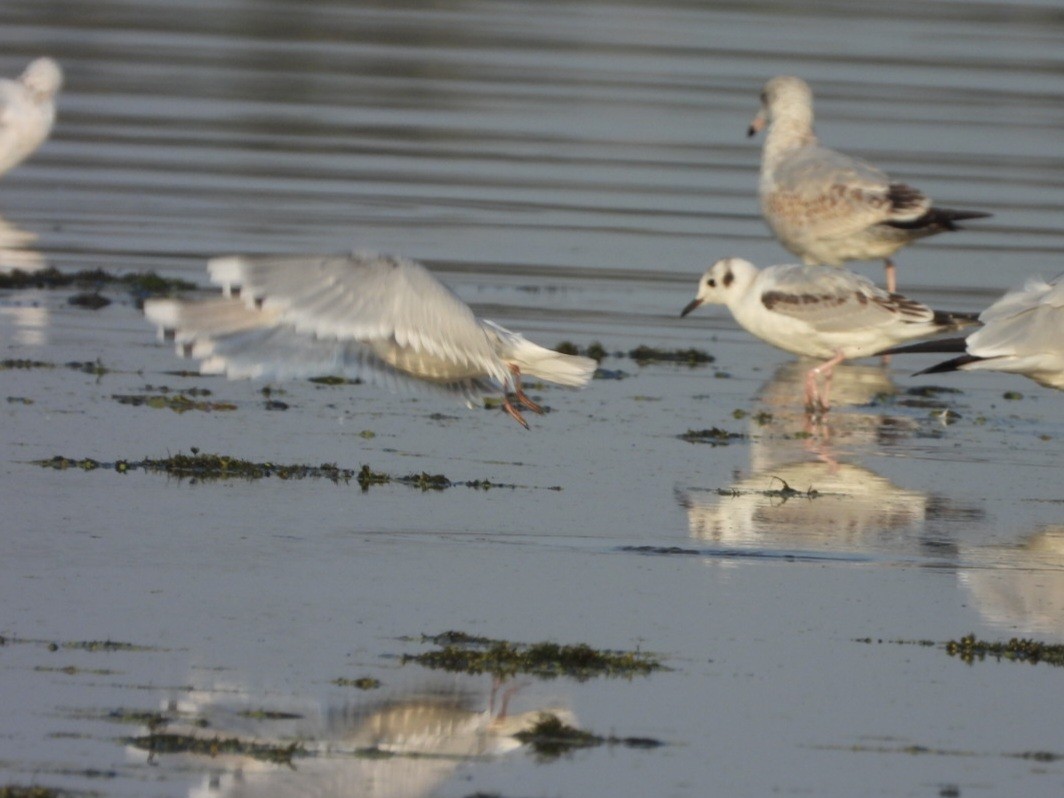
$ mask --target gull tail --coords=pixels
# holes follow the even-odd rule
[[[523,339],[519,344],[513,345],[503,357],[505,361],[518,367],[522,374],[532,376],[558,384],[577,388],[585,386],[597,369],[597,362],[590,358],[560,353],[540,346]]]
[[[481,324],[489,331],[498,336],[498,354],[501,360],[509,365],[517,367],[523,375],[534,377],[565,386],[580,388],[586,385],[594,373],[598,365],[596,361],[588,357],[564,354],[538,345],[528,340],[521,334],[512,332],[489,320],[482,320]]]

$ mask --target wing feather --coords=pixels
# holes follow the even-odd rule
[[[1053,352],[1057,358],[1064,358],[1064,274],[1050,283],[1040,279],[1029,280],[1023,289],[1009,292],[979,315],[984,326],[967,338],[969,354],[985,358],[1034,355]]]
[[[455,375],[453,362],[431,363],[431,356],[402,349],[403,356],[421,358],[417,363],[400,363],[400,367],[389,361],[389,351],[378,344],[318,337],[301,333],[289,324],[280,323],[276,314],[253,307],[236,298],[214,298],[192,303],[169,300],[150,300],[145,303],[145,316],[176,341],[179,356],[201,360],[200,369],[203,374],[222,374],[234,379],[255,378],[273,380],[295,379],[329,375],[340,375],[408,393],[432,393],[456,396],[468,402],[499,388],[481,372]],[[413,366],[418,376],[412,376],[402,365]]]
[[[862,276],[846,271],[827,267],[791,265],[762,270],[758,278],[762,281],[760,301],[770,311],[802,321],[819,332],[845,332],[849,330],[891,325],[903,321],[922,323],[932,321],[935,313],[926,306],[896,294],[889,294]]]
[[[766,210],[778,225],[796,226],[796,232],[815,238],[844,238],[861,232],[874,225],[894,221],[910,221],[923,215],[931,206],[930,200],[911,187],[891,182],[887,175],[871,164],[819,145],[813,145],[801,149],[783,159],[773,172],[771,187],[765,197]]]
[[[324,339],[370,343],[394,342],[398,347],[450,362],[461,368],[477,368],[497,379],[504,379],[504,370],[492,345],[470,308],[416,261],[364,252],[347,256],[319,257],[229,257],[212,260],[208,267],[213,280],[228,288],[239,285],[244,302],[277,312],[283,322],[292,325],[297,331]]]

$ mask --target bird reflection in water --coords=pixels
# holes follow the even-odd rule
[[[47,335],[50,319],[48,309],[44,306],[28,304],[12,297],[9,305],[7,300],[0,301],[0,341],[8,342],[22,346],[40,346],[47,343]],[[46,268],[47,264],[42,255],[30,246],[37,241],[37,235],[16,226],[0,216],[0,274],[10,274],[15,271],[33,273]]]
[[[0,216],[0,273],[9,274],[15,271],[30,273],[40,271],[46,268],[47,264],[41,253],[34,248],[38,238],[37,234],[23,229]]]
[[[916,489],[902,487],[859,463],[859,459],[914,433],[917,422],[884,412],[877,399],[898,393],[885,366],[841,365],[835,370],[836,413],[815,419],[805,412],[801,397],[806,364],[794,362],[783,365],[759,392],[759,406],[749,414],[750,469],[730,485],[677,489],[677,500],[687,511],[690,536],[729,549],[756,551],[762,554],[805,552],[849,556],[888,552],[905,556],[951,557],[956,548],[937,526],[940,521],[981,516],[982,510],[957,506]]]
[[[965,561],[973,565],[958,571],[958,580],[975,597],[975,604],[983,618],[1008,636],[1031,636],[1050,637],[1057,641],[1064,640],[1064,525],[1054,524],[1042,527],[1017,545],[989,546],[965,552]]]
[[[259,694],[240,687],[222,685],[192,693],[169,705],[163,715],[176,717],[157,732],[212,740],[236,738],[248,744],[288,747],[297,742],[306,754],[294,758],[290,765],[270,762],[247,755],[224,753],[209,756],[194,754],[168,754],[155,764],[175,765],[180,771],[190,768],[209,773],[188,792],[192,798],[269,798],[292,795],[345,798],[411,798],[432,794],[464,764],[499,757],[522,746],[513,735],[530,728],[547,711],[569,724],[576,722],[569,710],[552,706],[510,715],[508,705],[517,688],[494,681],[490,691],[430,685],[366,703],[328,704],[317,700]],[[130,748],[131,757],[142,760],[150,757],[145,751]]]

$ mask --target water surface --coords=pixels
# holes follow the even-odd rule
[[[54,365],[1,371],[0,500],[4,506],[0,669],[6,712],[0,735],[0,779],[119,795],[853,795],[1023,794],[1060,794],[1059,670],[991,661],[968,666],[919,640],[1064,636],[1060,395],[1002,375],[944,375],[934,384],[959,391],[911,396],[920,359],[846,366],[835,377],[840,406],[816,427],[797,406],[802,368],[739,330],[721,308],[678,319],[706,265],[731,253],[765,264],[789,260],[759,219],[755,190],[760,143],[743,138],[763,81],[776,73],[802,74],[815,88],[821,139],[872,160],[948,205],[993,211],[993,218],[898,254],[901,290],[943,308],[979,309],[1032,274],[1061,271],[1064,164],[1061,154],[1064,13],[1053,3],[920,2],[878,7],[840,3],[466,3],[94,2],[15,0],[0,7],[0,71],[11,76],[38,53],[54,54],[68,71],[54,138],[0,184],[4,263],[162,273],[205,285],[204,259],[222,252],[394,251],[426,261],[479,312],[551,346],[565,339],[623,353],[638,345],[707,349],[717,361],[697,368],[608,357],[602,366],[625,374],[579,392],[535,389],[551,410],[526,433],[500,414],[358,386],[273,385],[288,411],[268,410],[260,385],[186,376],[123,290],[101,288],[114,303],[94,313],[67,304],[71,290],[0,293],[0,357]],[[546,640],[657,652],[672,670],[633,680],[511,680],[429,673],[398,658],[423,649],[417,635],[452,629],[518,641]],[[518,488],[433,492],[308,480],[196,483],[136,472],[42,470],[30,462],[60,454],[109,462],[187,452],[193,447],[259,460],[486,479]],[[292,768],[232,757],[148,756],[125,740],[147,732],[129,713],[164,711],[171,728],[305,744],[315,753]],[[653,737],[667,744],[647,751],[607,746],[543,763],[509,734],[544,709],[602,735]],[[234,410],[180,413],[119,403],[115,397],[201,388]],[[733,435],[726,446],[683,442],[681,434],[715,427]],[[124,640],[144,650],[88,651],[63,643]],[[382,688],[364,693],[335,680],[376,677]],[[393,757],[368,761],[355,753],[374,745]],[[66,366],[100,361],[106,374]],[[856,267],[879,280],[878,263]]]

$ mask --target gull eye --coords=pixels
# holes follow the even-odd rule
[[[716,286],[716,280],[713,278],[709,278],[708,277],[707,282],[708,287],[713,288],[717,287]]]

